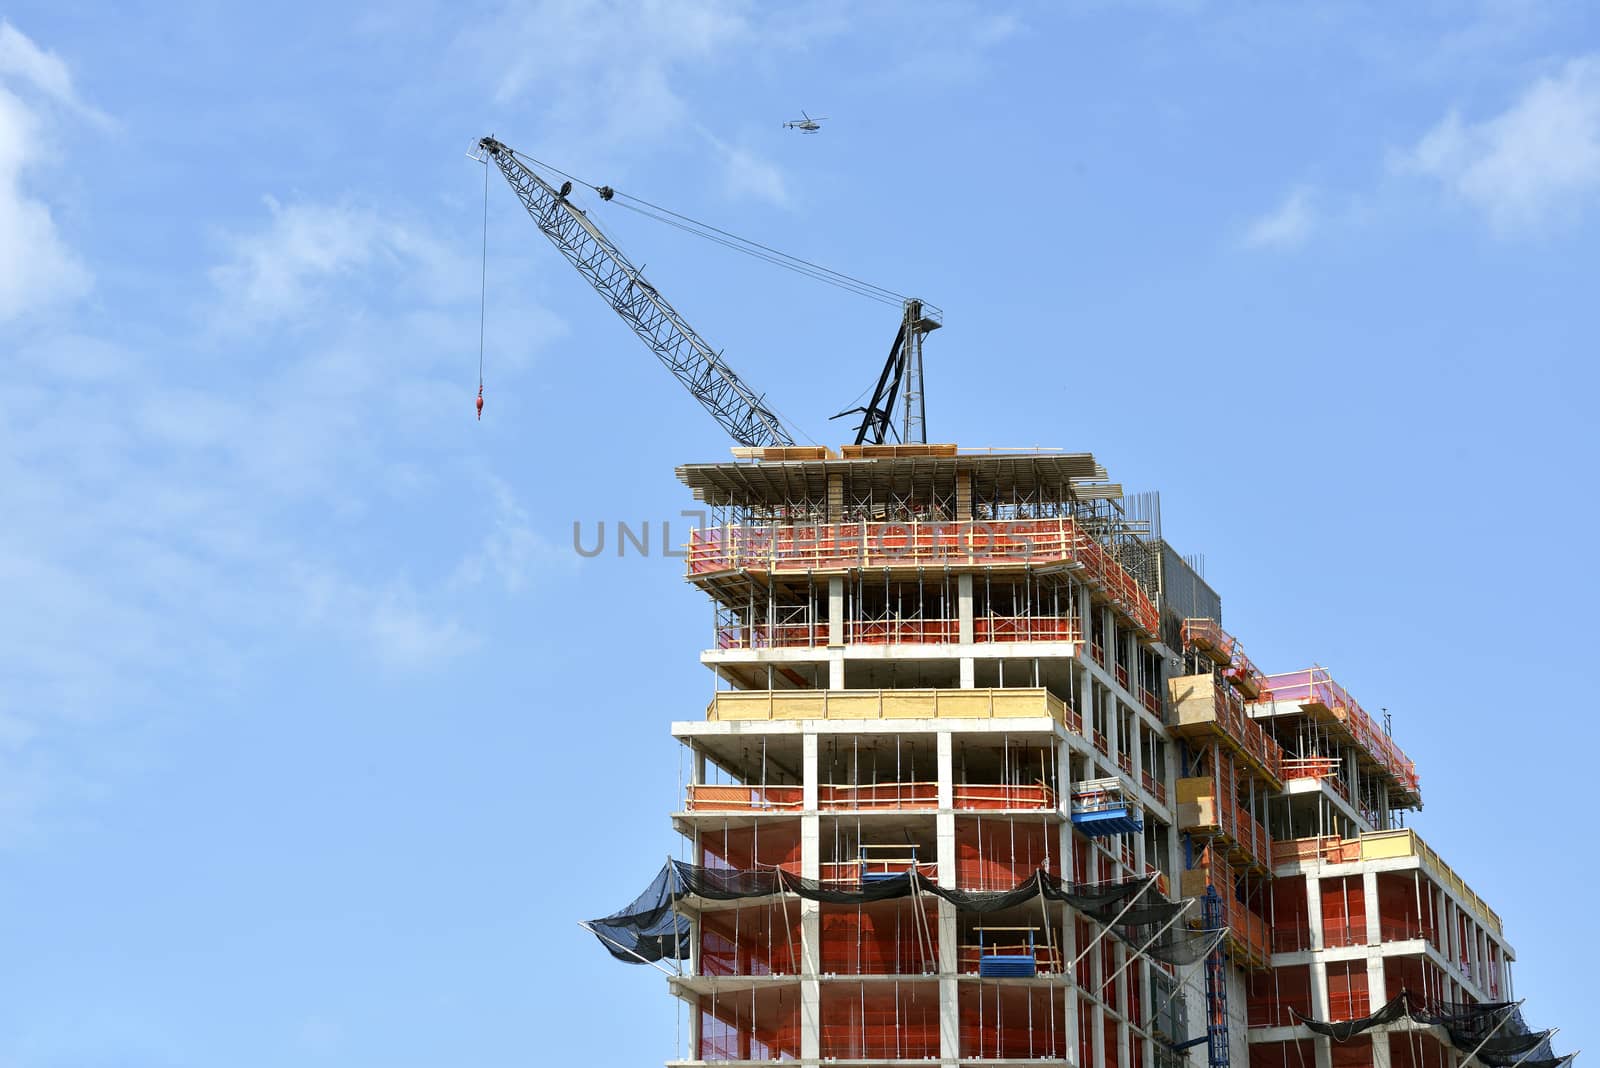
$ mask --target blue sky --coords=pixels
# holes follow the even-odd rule
[[[1415,825],[1506,918],[1530,1021],[1563,1026],[1562,1047],[1600,1046],[1573,931],[1597,872],[1587,841],[1597,729],[1584,697],[1593,669],[1594,398],[1600,183],[1600,24],[1583,3],[1270,5],[1193,2],[1059,5],[424,4],[280,6],[11,4],[0,23],[0,1066],[651,1064],[670,1056],[676,1026],[658,974],[611,963],[574,923],[628,900],[667,854],[680,765],[666,725],[703,709],[711,612],[666,558],[577,558],[571,525],[672,518],[688,503],[672,465],[726,455],[721,434],[533,230],[497,176],[490,187],[485,419],[474,422],[483,172],[463,152],[485,132],[585,175],[944,307],[947,326],[928,343],[928,419],[934,440],[1092,449],[1130,489],[1160,489],[1168,538],[1205,558],[1229,625],[1268,672],[1323,662],[1373,711],[1385,706],[1421,770],[1428,806]],[[825,420],[869,384],[894,333],[895,314],[600,206],[595,215],[741,373],[816,440],[840,436]],[[815,138],[779,129],[802,108],[831,119]]]

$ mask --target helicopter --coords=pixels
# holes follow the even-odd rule
[[[819,132],[821,121],[826,121],[826,117],[812,118],[802,110],[802,119],[783,122],[783,129],[796,129],[808,134]]]

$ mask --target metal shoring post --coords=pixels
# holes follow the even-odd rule
[[[1185,913],[1189,910],[1197,899],[1189,898],[1184,903],[1162,927],[1157,930],[1153,935],[1136,949],[1131,956],[1127,956],[1123,963],[1102,983],[1095,996],[1100,997],[1108,986],[1133,963],[1142,957],[1146,949],[1151,945]]]
[[[1074,959],[1071,965],[1074,969],[1094,948],[1099,942],[1110,930],[1144,895],[1156,882],[1157,875],[1151,875],[1144,880],[1144,884],[1139,891],[1131,895],[1128,902],[1112,919],[1101,926],[1101,930],[1079,954]]]

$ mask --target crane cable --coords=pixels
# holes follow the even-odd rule
[[[513,155],[525,162],[542,168],[594,191],[604,200],[612,202],[643,216],[738,252],[880,303],[896,306],[904,305],[907,296],[733,233],[662,206],[610,187],[592,183],[548,163],[510,148]],[[931,304],[929,310],[938,311]]]
[[[476,402],[477,418],[480,422],[483,408],[485,332],[486,306],[487,218],[489,179],[488,165],[486,159],[483,164],[484,170],[483,220],[482,253],[480,275],[480,355],[478,392]]]

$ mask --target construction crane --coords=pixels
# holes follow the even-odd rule
[[[481,162],[493,161],[540,230],[739,445],[758,447],[794,445],[796,439],[789,428],[670,304],[585,213],[567,199],[574,185],[569,178],[558,188],[534,170],[514,150],[490,136],[478,141]],[[895,435],[901,442],[926,441],[922,384],[922,337],[941,325],[942,312],[918,299],[904,297],[703,224],[683,227],[688,218],[678,215],[674,226],[879,301],[889,297],[902,303],[902,323],[869,404],[850,409],[833,418],[861,412],[855,443],[882,444]],[[606,202],[618,194],[607,185],[592,188]],[[897,398],[900,403],[899,428],[895,420]]]
[[[855,444],[884,444],[894,431],[895,399],[900,395],[902,410],[900,442],[926,442],[925,409],[922,386],[922,340],[925,335],[942,325],[936,309],[928,308],[917,298],[907,298],[904,303],[902,322],[869,402],[864,406],[847,409],[830,418],[836,419],[859,412],[862,416],[855,436]]]
[[[567,199],[573,184],[568,180],[558,190],[520,161],[512,150],[490,136],[477,143],[487,158],[495,163],[540,230],[736,442],[745,446],[792,446],[795,439],[787,427],[738,376],[593,222]],[[604,199],[609,191],[603,186],[600,194]]]

